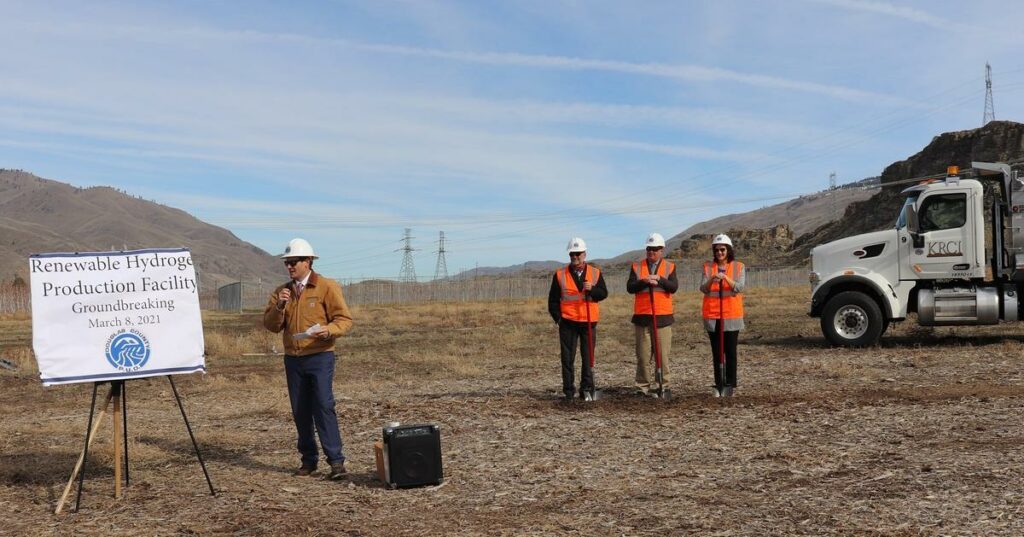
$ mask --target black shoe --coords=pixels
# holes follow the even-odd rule
[[[347,475],[348,471],[347,464],[344,460],[343,462],[331,463],[331,471],[328,477],[331,480],[339,480],[344,479]]]
[[[574,395],[572,392],[568,392],[563,395],[562,402],[565,403],[572,403],[574,400]]]
[[[300,477],[308,477],[316,473],[316,466],[314,465],[304,464],[292,474],[295,476]]]

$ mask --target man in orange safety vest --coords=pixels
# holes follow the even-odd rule
[[[580,353],[582,361],[579,397],[585,401],[592,401],[594,393],[594,379],[591,364],[591,351],[596,342],[596,328],[600,313],[599,302],[605,299],[608,293],[601,271],[596,267],[586,263],[586,244],[582,238],[575,237],[570,240],[567,248],[570,260],[569,264],[557,270],[553,277],[548,300],[549,313],[558,327],[559,331],[563,397],[566,402],[571,402],[576,394],[574,383],[575,377],[574,366],[577,343],[582,348]]]
[[[674,322],[673,295],[678,289],[675,263],[663,259],[665,240],[659,233],[651,233],[645,243],[645,259],[633,262],[626,286],[627,292],[634,295],[634,313],[631,320],[635,330],[636,374],[635,379],[637,395],[671,398],[669,386],[669,357],[672,341],[672,326]],[[652,380],[651,362],[659,363],[656,353],[660,354],[661,378]],[[653,344],[656,335],[657,345]]]

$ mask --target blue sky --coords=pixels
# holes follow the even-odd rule
[[[0,36],[0,165],[77,185],[110,185],[189,212],[273,253],[297,235],[309,239],[320,254],[319,270],[336,277],[398,276],[403,228],[413,228],[417,275],[424,280],[434,275],[438,232],[446,232],[448,271],[565,257],[565,244],[574,234],[587,239],[592,259],[639,248],[652,230],[670,236],[703,219],[752,209],[827,187],[830,171],[843,183],[878,174],[887,164],[915,153],[941,132],[979,127],[983,118],[985,61],[992,63],[996,119],[1024,120],[1024,35],[1015,24],[1024,19],[1024,2],[897,2],[846,0],[617,2],[540,0],[536,1],[100,2],[0,2],[5,29]]]

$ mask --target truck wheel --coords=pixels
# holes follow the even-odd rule
[[[852,347],[861,347],[871,345],[877,342],[885,328],[885,323],[879,306],[872,298],[862,292],[852,291],[846,291],[833,296],[824,307],[821,319],[822,332],[830,343],[837,346]]]

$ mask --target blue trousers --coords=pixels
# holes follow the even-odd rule
[[[342,452],[343,445],[338,423],[333,392],[333,379],[335,367],[335,354],[329,351],[306,356],[284,356],[284,363],[293,418],[298,436],[297,446],[303,465],[316,467],[319,458],[314,433],[314,427],[319,438],[321,447],[329,464],[343,462],[345,458]]]

